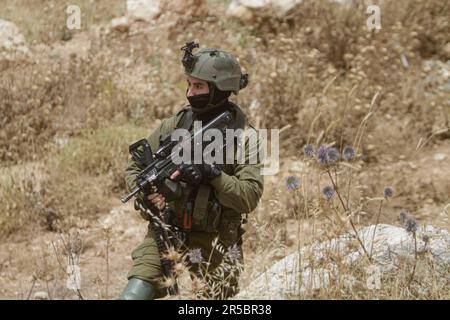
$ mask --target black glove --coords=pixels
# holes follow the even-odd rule
[[[183,163],[179,168],[181,175],[181,180],[192,186],[196,186],[202,183],[202,182],[206,182],[220,175],[223,169],[223,165],[219,164],[205,164],[207,163],[198,164],[188,163],[190,164]]]

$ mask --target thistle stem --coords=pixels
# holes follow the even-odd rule
[[[366,249],[359,236],[355,226],[351,218],[350,216],[349,221],[357,239],[367,257],[368,257],[369,261],[371,261],[371,257],[368,253]],[[327,172],[329,176],[335,190],[343,207],[346,213],[348,211],[342,199],[339,191],[336,184],[335,183],[329,170],[327,170]]]
[[[413,269],[408,283],[408,287],[409,287],[413,280],[415,275],[415,272],[417,264],[417,241],[416,232],[413,232],[414,244],[414,248],[415,252],[414,253],[415,257]]]
[[[335,183],[329,170],[327,170],[327,172],[333,185],[333,187],[337,194],[342,205],[344,210],[347,211],[348,211],[348,210],[342,199],[339,191],[336,184]]]
[[[376,229],[379,223],[379,218],[380,220],[382,206],[383,200],[380,201],[379,210],[377,216],[375,225],[374,230],[372,237],[371,247],[370,252],[370,257],[372,257],[373,249],[374,240],[376,232]]]

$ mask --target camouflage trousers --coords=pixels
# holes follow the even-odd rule
[[[217,233],[195,232],[188,233],[185,241],[179,249],[190,257],[185,260],[190,271],[191,279],[197,278],[201,284],[201,291],[197,292],[197,298],[204,299],[224,299],[232,297],[239,292],[238,282],[240,274],[243,268],[243,254],[241,244],[241,232],[234,233],[227,229]],[[167,295],[167,289],[163,285],[163,270],[153,228],[149,223],[148,232],[143,241],[132,253],[133,266],[127,275],[128,279],[134,277],[153,283],[157,289],[157,293],[155,298],[161,298]],[[198,257],[193,259],[192,254],[201,252],[201,258],[202,262],[195,261]],[[214,241],[218,237],[219,242]]]

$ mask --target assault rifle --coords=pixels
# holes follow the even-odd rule
[[[143,139],[131,145],[129,148],[130,153],[135,161],[146,166],[142,171],[137,174],[136,179],[136,187],[127,195],[120,200],[125,203],[141,191],[147,191],[152,190],[164,195],[167,201],[171,201],[177,198],[181,195],[181,190],[179,184],[169,179],[170,175],[178,169],[179,165],[173,163],[171,154],[179,152],[178,148],[174,149],[178,144],[181,148],[183,144],[192,144],[199,139],[202,141],[203,134],[209,129],[218,129],[223,131],[232,123],[232,114],[228,111],[224,111],[205,125],[198,131],[191,134],[189,138],[182,141],[172,141],[170,135],[165,139],[155,153],[152,153],[151,148],[146,139]]]

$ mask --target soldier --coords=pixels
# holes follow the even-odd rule
[[[207,297],[222,298],[230,297],[238,292],[237,282],[239,274],[234,267],[243,264],[242,245],[242,214],[247,214],[255,209],[263,192],[263,177],[261,173],[261,158],[254,164],[246,163],[205,164],[183,164],[170,178],[182,185],[183,197],[168,203],[160,193],[138,194],[136,201],[153,212],[158,212],[170,208],[177,219],[171,222],[185,232],[183,248],[190,251],[189,261],[192,269],[198,273],[202,260],[209,262],[207,277],[210,285]],[[189,105],[183,108],[175,115],[164,120],[147,140],[154,151],[175,128],[185,128],[192,131],[194,121],[200,121],[204,124],[225,110],[229,110],[233,116],[234,129],[244,129],[249,127],[246,117],[240,107],[228,100],[232,92],[237,95],[239,91],[247,86],[248,74],[242,74],[238,61],[228,52],[218,49],[205,48],[192,55],[192,49],[199,44],[188,43],[182,60],[187,81],[186,95]],[[129,282],[118,299],[151,299],[163,297],[168,293],[161,285],[162,270],[161,259],[154,230],[149,223],[148,232],[143,242],[132,253],[133,265],[128,274]],[[126,184],[131,191],[136,185],[136,175],[144,167],[131,159],[126,169]],[[193,214],[193,220],[186,226],[186,221],[178,218],[190,210]],[[246,139],[245,148],[247,161],[250,145]],[[226,255],[230,257],[227,261],[228,267],[223,268]],[[221,267],[221,272],[215,272]],[[214,246],[214,239],[218,240]]]

